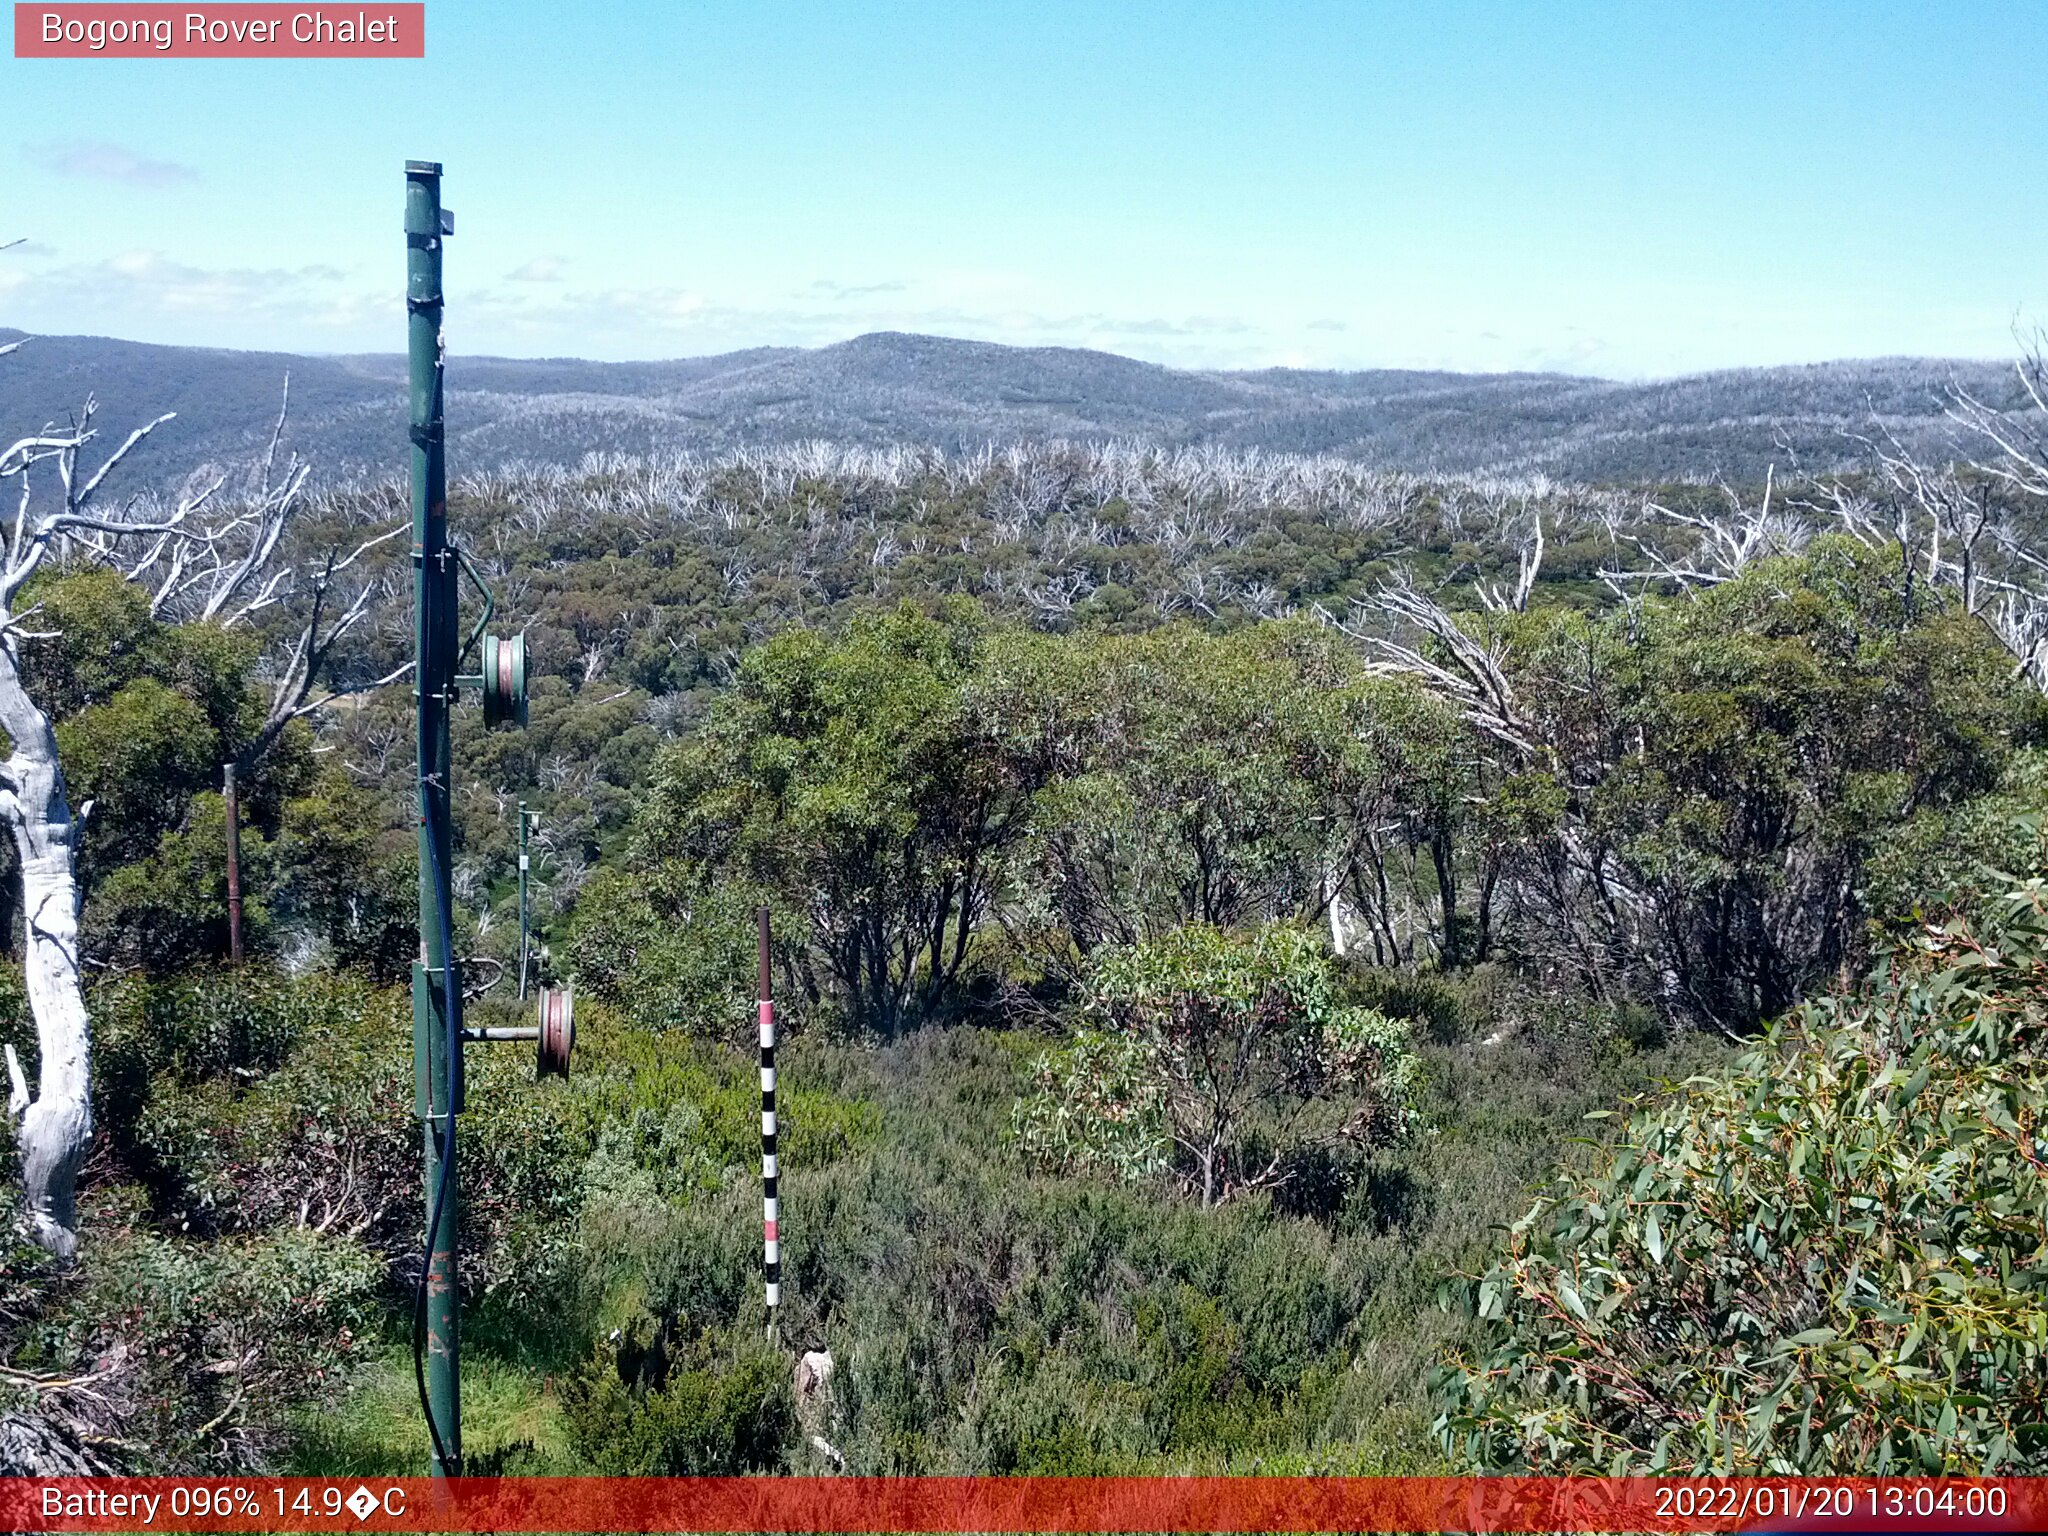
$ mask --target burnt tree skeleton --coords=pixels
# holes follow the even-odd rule
[[[2048,508],[2048,361],[2039,334],[2026,343],[2015,368],[2020,404],[2001,409],[1952,384],[1946,412],[1960,439],[1962,457],[1940,464],[1923,463],[1880,422],[1882,442],[1862,438],[1879,491],[1874,496],[1837,478],[1820,483],[1812,505],[1869,548],[1895,547],[1903,570],[1929,587],[1955,592],[1965,612],[1980,620],[2013,658],[2016,671],[2036,688],[2048,692],[2048,548],[2043,547],[2042,515]]]

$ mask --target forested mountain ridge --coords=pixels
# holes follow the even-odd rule
[[[1918,453],[1940,459],[1947,441],[1946,392],[1955,383],[1996,404],[2016,390],[2009,367],[1971,360],[1885,359],[1728,371],[1643,383],[1543,373],[1467,374],[1400,370],[1189,372],[1079,348],[1023,348],[921,335],[879,332],[818,349],[760,348],[708,357],[631,363],[454,356],[449,373],[451,463],[484,470],[518,462],[574,464],[587,452],[703,451],[813,439],[872,445],[918,442],[951,452],[1016,441],[1111,439],[1344,456],[1373,466],[1415,472],[1535,472],[1584,482],[1759,477],[1771,461],[1831,469],[1861,457],[1856,437],[1891,433]],[[245,460],[273,417],[284,374],[292,375],[294,444],[332,477],[381,477],[396,470],[403,436],[403,359],[396,355],[310,356],[159,346],[103,338],[36,336],[0,374],[0,414],[35,421],[96,391],[109,431],[177,410],[180,421],[146,446],[137,468],[171,479],[203,463]]]
[[[1753,485],[1586,485],[1538,473],[1426,475],[1228,445],[1022,443],[959,452],[812,441],[458,471],[449,523],[527,654],[530,712],[516,731],[462,710],[454,734],[453,936],[479,1025],[518,1023],[519,809],[538,812],[529,873],[542,979],[577,989],[575,1075],[536,1084],[526,1052],[476,1052],[464,1168],[466,1429],[473,1472],[1424,1473],[1451,1469],[2030,1470],[2044,1465],[2040,1286],[2043,1188],[2030,1174],[2048,897],[2006,883],[2046,865],[2048,593],[2035,552],[2048,475],[2010,450],[1954,475],[1884,461]],[[94,806],[77,854],[96,1072],[76,1270],[29,1246],[0,1249],[0,1422],[127,1470],[276,1468],[341,1477],[415,1469],[422,1451],[409,1342],[422,1201],[406,1025],[419,884],[405,488],[325,478],[275,547],[330,613],[356,612],[321,681],[368,692],[296,719],[259,761],[248,746],[315,614],[301,590],[229,624],[81,541],[25,589],[22,667],[52,716],[69,794]],[[783,1345],[824,1342],[838,1361],[832,1400],[805,1405],[759,1320],[754,904],[768,904],[783,1026]],[[1852,1245],[1858,1211],[1909,1212],[1865,1244],[1984,1255],[1961,1302],[1911,1294]],[[1684,1169],[1690,1155],[1787,1197],[1726,1202],[1718,1178],[1676,1179],[1650,1209],[1624,1194],[1645,1154]],[[221,763],[239,758],[242,963],[231,954]],[[0,961],[0,1041],[36,1067],[37,1024],[14,961]],[[1194,1058],[1251,1062],[1238,1082],[1177,1086]],[[1984,1176],[1957,1198],[1950,1148],[1978,1138]],[[1953,976],[1998,952],[1989,1007]],[[374,359],[315,375],[298,399],[327,398]],[[1842,1128],[1822,1159],[1788,1144],[1808,1123]],[[1558,1173],[1546,1234],[1514,1221]],[[1598,1309],[1573,1313],[1590,1267],[1609,1280]],[[1889,1161],[1854,1144],[1890,1115]]]

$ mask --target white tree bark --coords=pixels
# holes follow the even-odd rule
[[[39,1057],[37,1090],[32,1099],[11,1045],[6,1053],[13,1086],[8,1109],[16,1117],[26,1219],[33,1240],[53,1253],[69,1259],[77,1248],[76,1177],[91,1139],[90,1030],[80,971],[75,845],[78,823],[68,804],[54,731],[46,714],[27,697],[11,647],[0,645],[0,722],[14,747],[0,771],[7,781],[0,804],[14,838],[22,872],[24,977],[29,1006],[36,1025]]]
[[[1345,958],[1351,949],[1351,937],[1355,924],[1350,905],[1343,894],[1343,878],[1341,872],[1326,862],[1320,874],[1321,889],[1319,893],[1324,898],[1332,952],[1339,959]]]
[[[46,429],[0,448],[0,482],[19,482],[13,525],[0,536],[0,726],[12,750],[0,767],[0,813],[14,839],[22,870],[24,983],[39,1042],[38,1083],[33,1094],[11,1046],[6,1052],[23,1183],[25,1224],[34,1242],[67,1259],[78,1250],[76,1185],[92,1136],[90,1023],[81,970],[76,852],[83,816],[70,809],[52,720],[30,694],[21,671],[21,642],[46,637],[26,625],[36,610],[19,606],[24,587],[45,562],[107,565],[151,592],[151,612],[169,622],[192,620],[234,626],[303,588],[305,616],[276,681],[264,724],[242,756],[253,763],[288,724],[330,700],[308,697],[336,642],[369,611],[376,583],[365,584],[335,613],[336,577],[395,532],[371,535],[346,557],[334,551],[304,572],[272,563],[306,481],[306,470],[294,458],[280,486],[272,482],[272,464],[284,422],[282,412],[252,498],[201,521],[221,479],[168,505],[140,497],[117,514],[101,515],[94,499],[115,469],[168,415],[138,428],[89,475],[79,465],[80,451],[95,439],[91,398],[68,430]],[[40,465],[54,471],[55,505],[39,512],[30,479]]]

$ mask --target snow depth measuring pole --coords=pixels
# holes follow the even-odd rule
[[[767,1335],[771,1344],[775,1341],[780,1303],[780,1227],[778,1190],[779,1168],[776,1103],[775,1024],[772,991],[769,908],[764,905],[757,909],[758,937],[758,1013],[760,1061],[764,1235],[763,1277]]]

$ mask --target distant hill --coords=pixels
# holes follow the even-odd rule
[[[574,462],[587,452],[707,449],[817,437],[857,443],[920,442],[955,450],[1024,439],[1127,439],[1334,454],[1404,470],[1541,472],[1567,481],[1640,481],[1720,474],[1747,480],[1794,452],[1810,467],[1848,463],[1856,450],[1845,434],[1870,432],[1873,410],[1900,439],[1938,456],[1945,438],[1940,394],[1952,379],[1998,402],[2013,394],[2012,372],[1998,363],[1890,359],[1720,372],[1642,384],[1551,374],[1465,374],[1395,370],[1186,372],[1087,349],[1023,347],[881,332],[817,350],[767,348],[648,364],[454,357],[449,369],[450,466],[457,472],[518,462]],[[161,346],[90,337],[37,337],[0,364],[0,433],[58,419],[94,390],[109,436],[169,409],[180,417],[151,443],[143,466],[162,479],[251,454],[266,438],[286,371],[292,376],[293,442],[331,477],[393,473],[403,465],[405,359],[395,355],[319,357]]]

